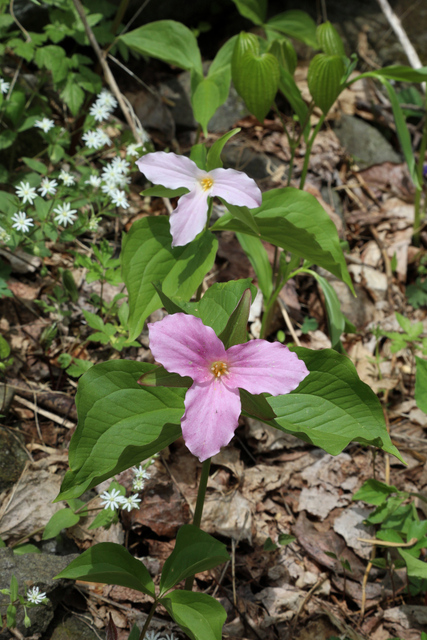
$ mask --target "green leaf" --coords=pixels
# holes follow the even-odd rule
[[[198,84],[194,92],[191,96],[191,101],[195,120],[201,125],[205,136],[208,136],[207,126],[210,120],[218,108],[224,102],[221,98],[217,84],[210,78],[203,78]]]
[[[273,40],[269,45],[268,52],[275,56],[281,68],[287,71],[292,77],[294,73],[297,65],[297,55],[295,50],[290,41],[287,38],[283,37],[282,38]]]
[[[88,323],[89,327],[90,327],[101,332],[103,332],[105,328],[104,322],[100,316],[91,312],[84,310],[83,309],[83,314],[87,323]]]
[[[310,373],[300,384],[297,389],[289,394],[266,399],[277,415],[272,425],[334,455],[338,454],[352,441],[380,448],[403,461],[396,447],[392,444],[386,428],[382,407],[378,399],[370,387],[360,380],[353,364],[347,357],[329,349],[318,351],[298,347],[293,349],[305,363]]]
[[[384,503],[390,495],[398,491],[396,487],[370,478],[369,480],[365,481],[361,488],[353,495],[353,500],[361,500],[372,505],[380,505]]]
[[[142,26],[119,37],[120,41],[124,42],[129,48],[140,53],[145,54],[186,70],[194,70],[203,75],[201,56],[196,39],[191,30],[181,23],[171,20],[160,20]]]
[[[316,32],[317,40],[322,51],[328,55],[333,55],[345,56],[345,52],[343,42],[334,26],[328,21],[318,26]]]
[[[303,130],[304,139],[307,141],[310,133],[310,121],[308,108],[296,83],[291,74],[283,68],[280,69],[279,89],[288,101],[296,115]]]
[[[202,170],[206,170],[206,166],[207,150],[205,144],[201,143],[192,146],[190,153],[190,159],[196,164],[198,168]]]
[[[292,535],[288,534],[279,534],[278,539],[279,544],[282,546],[286,546],[296,540],[296,537]]]
[[[80,378],[76,401],[79,423],[70,443],[69,456],[70,471],[65,475],[58,500],[78,497],[87,489],[155,454],[176,440],[181,434],[180,421],[184,411],[183,398],[185,394],[185,389],[148,388],[139,386],[137,380],[145,373],[153,370],[154,366],[149,364],[124,360],[111,360],[93,367]]]
[[[248,338],[247,325],[252,300],[251,291],[248,287],[243,293],[236,307],[230,316],[224,329],[218,336],[224,345],[225,349],[228,349],[232,346],[239,344],[246,343]]]
[[[193,576],[198,573],[209,570],[222,563],[230,559],[225,545],[197,527],[193,525],[185,525],[180,528],[178,532],[174,549],[172,553],[166,561],[163,567],[160,584],[160,595],[162,596],[180,582],[188,577]]]
[[[308,260],[312,263],[323,267],[345,282],[354,291],[352,282],[345,261],[336,227],[326,212],[311,194],[291,187],[279,189],[273,189],[263,194],[263,202],[261,207],[251,210],[261,234],[261,239],[281,247],[295,255]],[[227,229],[252,235],[251,231],[230,215],[226,214],[216,221],[211,230]],[[234,212],[235,206],[227,205],[227,209]]]
[[[16,625],[16,612],[17,610],[15,605],[11,604],[9,604],[7,608],[6,615],[6,626],[9,628],[14,628]]]
[[[235,44],[231,59],[232,79],[237,92],[242,96],[245,89],[244,83],[241,76],[242,61],[246,53],[250,52],[254,55],[258,55],[260,47],[257,35],[251,33],[241,32],[235,41]]]
[[[9,357],[11,349],[9,343],[0,334],[0,360],[3,360]]]
[[[318,46],[316,36],[316,25],[312,18],[304,11],[296,10],[290,10],[276,15],[267,22],[264,26],[267,30],[273,29],[301,41],[310,46],[316,49]]]
[[[253,208],[251,210],[244,206],[229,205],[226,201],[221,198],[219,198],[222,203],[227,207],[232,216],[238,219],[244,226],[247,232],[251,231],[258,237],[260,233],[257,223],[253,216]]]
[[[278,88],[280,75],[279,64],[275,56],[269,53],[265,53],[258,55],[254,55],[251,51],[247,51],[242,57],[236,70],[240,77],[240,87],[239,92],[249,110],[255,115],[260,122],[263,122],[266,115],[272,107]]]
[[[11,129],[7,129],[1,133],[0,136],[0,150],[3,150],[9,148],[15,141],[17,137],[17,132],[11,130]]]
[[[13,553],[18,556],[24,555],[30,553],[34,553],[38,554],[41,553],[41,550],[33,544],[27,544],[23,544],[15,547],[14,546]]]
[[[44,163],[34,159],[30,158],[23,157],[22,159],[25,164],[34,171],[43,175],[46,175],[47,171],[47,167]]]
[[[84,101],[84,92],[82,88],[76,83],[75,78],[75,74],[69,74],[66,85],[60,94],[65,103],[69,108],[72,115],[77,116],[78,112]]]
[[[233,0],[240,14],[244,17],[250,20],[257,25],[262,25],[265,20],[267,8],[267,0]]]
[[[222,640],[222,629],[227,616],[226,612],[220,603],[210,596],[206,594],[179,590],[175,590],[160,600],[172,618],[188,636],[192,640]]]
[[[136,222],[124,239],[121,257],[123,278],[129,294],[129,337],[132,341],[138,336],[148,315],[160,307],[161,303],[152,283],[160,280],[165,294],[169,296],[178,296],[185,300],[189,300],[214,263],[217,247],[217,239],[209,232],[204,232],[195,240],[189,244],[172,249],[168,218],[163,217],[146,217]]]
[[[243,389],[239,389],[242,411],[252,417],[258,418],[259,420],[266,421],[274,420],[276,416],[270,405],[269,405],[265,396],[261,394],[251,394]]]
[[[273,284],[272,271],[267,252],[259,238],[240,233],[236,233],[239,242],[246,254],[256,274],[260,288],[265,300],[269,299],[273,291]]]
[[[326,114],[338,96],[342,89],[342,79],[344,72],[344,63],[342,57],[335,55],[317,54],[310,62],[307,78],[308,87],[315,103]]]
[[[169,189],[164,187],[160,185],[155,185],[154,187],[148,188],[141,192],[141,195],[152,197],[164,197],[169,198],[178,197],[184,195],[190,191],[184,187],[176,189]]]
[[[77,579],[84,578],[91,582],[97,582],[122,586],[137,590],[155,598],[155,587],[149,572],[140,560],[135,559],[124,547],[118,544],[105,542],[98,544],[86,550],[54,578]]]
[[[131,632],[128,638],[128,640],[139,640],[140,636],[140,630],[139,628],[135,623],[132,628]]]
[[[352,82],[366,77],[375,77],[379,79],[380,77],[405,82],[412,82],[419,83],[427,81],[427,66],[416,69],[403,65],[393,65],[369,72],[366,72],[357,76]]]
[[[168,372],[161,365],[152,370],[143,374],[138,381],[139,385],[154,387],[159,386],[185,388],[188,389],[192,384],[193,380],[189,377],[183,377],[178,374]]]
[[[325,297],[325,303],[330,337],[332,345],[332,348],[339,350],[342,348],[340,338],[345,329],[345,324],[346,320],[344,315],[342,314],[340,302],[334,288],[332,286],[327,280],[313,271],[310,271],[320,285]]]
[[[10,583],[10,598],[11,602],[14,602],[18,597],[18,592],[19,588],[17,579],[16,579],[15,575],[12,575]]]
[[[222,151],[225,145],[229,139],[241,131],[241,128],[235,128],[222,136],[217,140],[214,143],[209,150],[207,155],[206,164],[206,171],[210,172],[214,169],[223,167],[221,156]]]
[[[399,553],[405,561],[407,568],[408,577],[427,579],[427,563],[421,560],[414,558],[411,554],[406,551],[402,549],[398,548]]]
[[[76,525],[80,521],[80,516],[73,513],[73,511],[69,508],[65,508],[54,513],[44,529],[42,539],[47,540],[56,537],[62,530]]]
[[[415,400],[418,407],[420,409],[425,413],[427,413],[427,361],[417,356],[416,357],[416,367],[415,390]]]

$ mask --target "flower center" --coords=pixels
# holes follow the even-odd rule
[[[228,373],[228,367],[227,363],[220,361],[216,361],[211,364],[210,369],[214,376],[218,378],[222,376],[223,375]]]
[[[211,177],[206,177],[200,180],[200,181],[203,191],[207,191],[212,187],[214,183]]]

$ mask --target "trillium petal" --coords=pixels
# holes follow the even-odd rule
[[[267,392],[275,396],[288,393],[297,388],[299,384],[309,373],[305,363],[285,346],[279,343],[270,343],[264,340],[256,339],[243,344],[239,344],[231,347],[227,350],[227,360],[230,372],[224,378],[224,383],[230,388],[239,387],[253,394]]]
[[[230,442],[238,425],[238,421],[241,410],[241,404],[238,389],[228,389],[223,383],[221,379],[214,378],[210,381],[200,384],[195,383],[187,392],[185,399],[185,406],[186,410],[181,422],[183,437],[187,447],[201,462],[218,453],[222,447]]]
[[[173,189],[181,187],[185,187],[191,190],[195,187],[197,177],[200,171],[195,163],[185,156],[160,151],[147,154],[140,158],[136,163],[141,172],[152,182]]]
[[[172,239],[172,247],[185,245],[192,241],[203,230],[207,220],[207,216],[208,206],[207,202],[208,194],[199,187],[180,198],[177,206],[170,216],[170,224]]]
[[[253,179],[249,178],[245,173],[231,169],[218,168],[211,171],[208,175],[215,181],[209,195],[221,197],[230,204],[238,206],[246,206],[249,208],[254,208],[262,205],[262,194],[259,188]]]
[[[182,376],[190,376],[196,383],[202,383],[212,379],[213,375],[210,369],[211,363],[225,358],[225,348],[211,327],[205,326],[199,318],[182,313],[167,316],[161,321],[148,324],[149,332],[150,347],[155,360],[160,363],[170,372],[177,373]]]

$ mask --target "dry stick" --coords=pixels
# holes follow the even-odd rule
[[[294,341],[297,346],[301,346],[301,343],[294,329],[284,303],[279,297],[278,300],[281,311],[283,317],[287,327]]]
[[[80,0],[73,0],[73,3],[83,23],[87,37],[96,54],[104,73],[105,79],[109,85],[117,100],[124,116],[137,142],[139,139],[139,135],[130,111],[110,69],[100,48],[92,30],[89,25],[82,5]]]
[[[60,425],[69,429],[75,428],[76,424],[49,411],[43,409],[39,407],[35,404],[15,394],[15,400],[27,408],[55,422]]]

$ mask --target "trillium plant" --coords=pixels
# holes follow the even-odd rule
[[[153,597],[153,604],[142,627],[132,629],[131,638],[150,638],[150,622],[159,603],[191,640],[220,640],[227,613],[214,597],[193,589],[195,574],[212,569],[229,559],[226,545],[203,531],[203,509],[211,464],[221,449],[228,446],[244,417],[251,417],[336,455],[354,439],[366,446],[375,446],[400,457],[387,433],[381,406],[372,390],[361,382],[351,361],[340,352],[345,319],[336,312],[330,328],[335,348],[315,352],[295,344],[287,346],[272,338],[268,320],[263,326],[260,338],[248,335],[248,318],[257,289],[249,278],[215,284],[206,289],[203,281],[213,266],[217,249],[216,231],[234,231],[253,264],[264,299],[264,316],[269,316],[284,281],[302,272],[320,278],[314,265],[319,264],[352,287],[334,224],[312,195],[289,187],[262,194],[255,182],[243,172],[222,168],[221,153],[226,141],[239,130],[232,130],[207,149],[202,143],[194,146],[189,158],[166,152],[148,152],[135,162],[143,175],[156,184],[143,190],[146,197],[179,198],[169,216],[148,216],[134,222],[123,241],[121,263],[129,304],[129,340],[137,340],[152,312],[164,308],[164,318],[147,324],[152,361],[111,360],[94,366],[80,378],[76,402],[80,421],[71,441],[69,464],[58,499],[71,505],[84,492],[132,466],[134,494],[126,498],[117,486],[101,494],[104,511],[143,509],[147,462],[161,452],[182,437],[187,448],[199,461],[199,488],[192,521],[179,529],[174,550],[165,563],[157,588],[147,568],[120,545],[104,542],[88,549],[60,573],[60,577],[123,585]],[[276,245],[277,259],[272,268],[263,261],[263,240]],[[213,221],[213,200],[221,202],[220,215]],[[125,164],[115,164],[104,171],[126,170]]]

